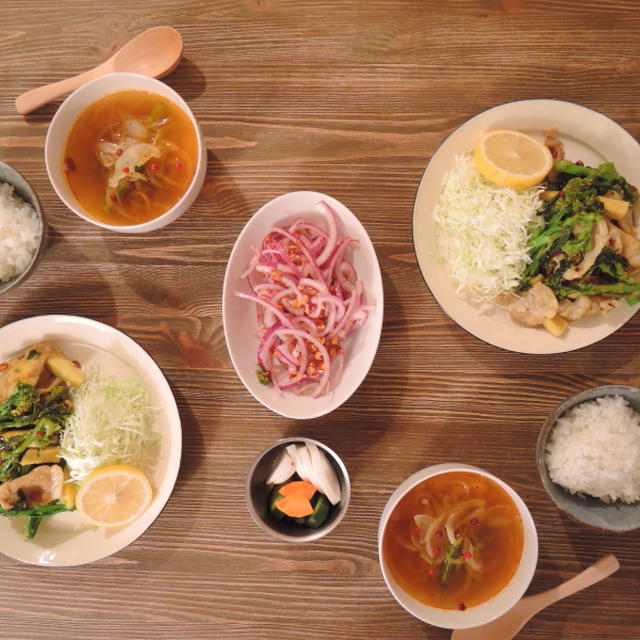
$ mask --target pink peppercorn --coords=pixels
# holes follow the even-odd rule
[[[433,550],[433,554],[434,556],[438,556],[440,553],[440,548],[436,547],[434,547]]]
[[[180,161],[176,161],[174,166],[177,168],[181,168],[182,167],[182,163]]]
[[[115,193],[111,193],[109,197],[110,197],[110,200],[115,202],[117,199],[117,197]]]
[[[156,163],[151,163],[150,167],[151,171],[157,171],[158,169],[158,164]]]
[[[473,526],[476,526],[478,523],[478,518],[474,517],[473,516],[470,520],[470,524]]]
[[[437,538],[441,538],[443,535],[442,531],[441,530],[437,530],[435,533],[435,537]]]
[[[118,157],[122,155],[123,151],[122,149],[118,148],[115,153]]]
[[[464,554],[464,558],[466,559],[470,559],[472,557],[472,553],[469,551],[465,551]]]
[[[123,173],[128,174],[130,171],[131,170],[127,167],[125,167],[122,169]]]
[[[459,610],[464,611],[466,608],[466,606],[463,601],[459,602],[458,607]]]

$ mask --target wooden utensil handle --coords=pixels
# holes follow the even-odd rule
[[[532,597],[535,601],[537,607],[536,612],[555,602],[586,588],[600,581],[618,570],[620,566],[618,560],[612,553],[601,558],[592,565],[580,573],[569,580],[559,585],[537,595]]]
[[[77,88],[83,84],[104,72],[101,66],[64,80],[39,87],[33,89],[25,92],[16,98],[15,102],[15,106],[18,113],[23,115],[27,114],[60,96],[70,92]]]

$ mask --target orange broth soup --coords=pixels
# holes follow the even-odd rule
[[[524,545],[524,529],[518,509],[509,495],[494,481],[482,475],[470,472],[449,472],[429,478],[410,490],[394,508],[384,532],[382,547],[384,561],[396,581],[410,596],[427,605],[445,609],[465,609],[482,603],[499,593],[509,582],[518,568]]]
[[[197,160],[197,140],[194,127],[188,115],[174,103],[160,95],[140,90],[125,90],[105,96],[88,107],[75,122],[67,140],[64,157],[64,169],[70,189],[87,213],[104,223],[112,225],[130,225],[139,224],[160,216],[176,204],[186,192],[194,176]]]

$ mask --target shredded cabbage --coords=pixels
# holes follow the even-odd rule
[[[445,260],[452,278],[456,285],[456,291],[473,303],[484,305],[493,301],[499,293],[513,289],[518,283],[525,267],[530,261],[527,251],[527,238],[532,230],[543,223],[535,214],[543,205],[539,197],[540,186],[520,191],[495,185],[480,174],[469,155],[456,156],[454,168],[446,174],[435,215],[437,226],[437,242],[441,257]]]
[[[68,421],[61,440],[62,456],[68,464],[71,478],[79,483],[95,468],[112,464],[125,463],[139,468],[149,475],[157,458],[157,448],[160,441],[160,434],[153,430],[154,414],[145,390],[140,380],[132,378],[101,378],[97,370],[92,370],[82,385],[71,392],[75,410]]]

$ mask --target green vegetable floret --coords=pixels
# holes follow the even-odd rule
[[[617,171],[614,164],[610,162],[601,163],[597,168],[588,167],[581,164],[573,163],[566,160],[558,160],[555,165],[555,169],[559,174],[558,186],[565,192],[564,184],[574,177],[587,178],[592,179],[594,188],[597,190],[597,195],[604,195],[610,191],[614,191],[618,193],[627,201],[634,205],[638,200],[638,191],[622,176]]]
[[[0,428],[5,428],[4,423],[13,421],[16,417],[34,414],[38,397],[36,389],[32,386],[22,382],[18,382],[14,392],[0,408]]]

